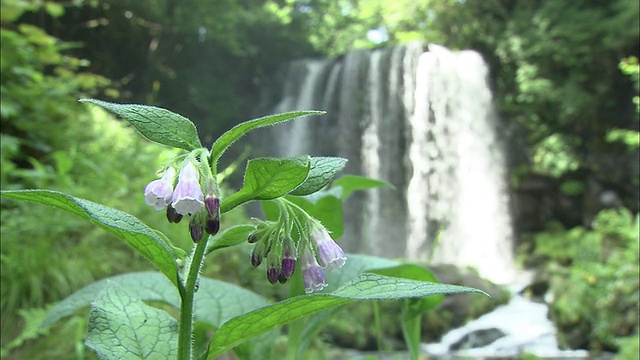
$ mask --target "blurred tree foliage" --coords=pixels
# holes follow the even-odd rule
[[[95,60],[90,69],[115,81],[122,91],[116,95],[118,101],[141,102],[170,108],[196,121],[204,141],[209,142],[226,129],[251,115],[258,100],[260,83],[286,59],[310,54],[314,51],[308,44],[301,22],[290,18],[276,9],[270,1],[258,0],[233,1],[229,0],[204,2],[195,0],[142,0],[133,2],[125,0],[105,0],[92,2],[82,2],[77,6],[67,6],[64,16],[48,19],[42,26],[62,38],[83,43],[83,47],[73,51],[79,56]]]
[[[66,148],[68,140],[64,135],[74,125],[69,121],[85,111],[82,107],[77,106],[76,97],[83,93],[89,95],[95,93],[94,89],[108,85],[109,80],[101,76],[92,74],[86,71],[90,61],[68,55],[68,50],[79,45],[63,41],[51,36],[40,27],[26,23],[18,22],[19,18],[25,14],[36,11],[53,18],[61,15],[65,10],[57,3],[45,2],[8,0],[2,2],[1,15],[2,26],[1,39],[1,101],[0,108],[2,131],[2,179],[3,187],[7,187],[8,182],[16,184],[21,177],[24,185],[33,186],[29,179],[35,173],[19,170],[28,167],[26,163],[36,161],[58,149]]]
[[[558,337],[561,345],[570,348],[586,348],[599,351],[617,351],[621,345],[637,347],[639,286],[638,245],[639,218],[623,208],[618,210],[610,209],[599,212],[592,225],[592,230],[580,226],[566,231],[560,224],[554,224],[545,231],[535,235],[536,254],[548,257],[548,272],[552,274],[551,286],[554,297],[549,314],[559,329]],[[628,338],[636,342],[619,343],[620,338]]]
[[[637,152],[628,152],[623,144],[606,141],[607,133],[614,128],[632,130],[637,136],[638,122],[631,99],[634,91],[632,82],[619,71],[618,64],[622,58],[639,52],[638,2],[633,0],[597,1],[500,1],[449,1],[435,9],[439,28],[445,30],[447,45],[461,48],[473,48],[482,52],[491,65],[496,99],[507,129],[523,141],[531,171],[557,178],[571,172],[581,171],[583,178],[593,177],[606,186],[615,190],[625,197],[625,205],[637,212],[638,182]]]

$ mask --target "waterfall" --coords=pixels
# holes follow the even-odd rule
[[[472,51],[453,52],[433,44],[426,53],[418,42],[402,46],[368,51],[362,50],[352,51],[337,59],[299,59],[287,65],[279,103],[272,108],[274,112],[315,109],[327,111],[327,115],[319,119],[292,122],[273,130],[278,156],[291,156],[301,154],[341,156],[350,159],[345,171],[386,181],[393,186],[355,194],[345,205],[345,234],[340,242],[347,251],[367,253],[380,256],[475,267],[483,277],[499,282],[511,281],[514,274],[513,240],[503,151],[495,130],[496,125],[491,93],[487,84],[487,67],[479,54]]]

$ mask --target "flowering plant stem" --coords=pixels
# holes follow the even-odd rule
[[[178,341],[178,360],[189,360],[193,359],[193,341],[194,299],[195,295],[201,268],[203,263],[208,242],[209,236],[205,236],[203,240],[195,244],[195,248],[193,251],[192,256],[188,258],[189,263],[187,265],[188,272],[185,284],[185,290],[181,295],[180,317]],[[215,175],[217,168],[217,163],[208,164],[206,151],[201,157],[205,165],[203,169],[207,174],[209,178],[215,179]],[[215,186],[216,195],[219,197],[217,183]]]
[[[286,360],[296,360],[300,358],[301,354],[301,350],[300,348],[304,326],[303,320],[294,320],[287,325],[288,329],[287,334],[287,347]],[[293,275],[290,287],[290,291],[289,294],[291,298],[304,294],[304,289],[302,285],[303,284],[300,266],[298,263],[296,266],[296,270]]]
[[[300,345],[302,339],[301,338],[304,323],[303,320],[296,320],[288,323],[287,344],[287,349],[286,360],[295,360],[299,359]]]
[[[178,360],[191,360],[193,357],[193,339],[192,341],[193,327],[194,299],[199,275],[208,241],[206,239],[195,244],[195,249],[188,265],[189,270],[185,285],[185,291],[181,295],[180,317],[178,341]]]
[[[373,302],[373,311],[375,327],[376,340],[377,348],[379,349],[383,349],[383,338],[381,321],[380,316],[380,311],[379,306],[377,302]]]

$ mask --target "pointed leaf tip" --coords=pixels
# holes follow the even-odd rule
[[[80,102],[98,105],[108,111],[121,117],[132,125],[146,138],[152,141],[165,145],[183,149],[190,151],[202,147],[197,132],[195,125],[187,118],[163,108],[136,104],[122,104],[112,103],[94,99],[79,99]]]

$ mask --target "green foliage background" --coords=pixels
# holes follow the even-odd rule
[[[600,212],[592,224],[592,230],[580,226],[566,231],[560,224],[551,225],[547,231],[536,234],[535,239],[536,248],[534,252],[547,258],[547,273],[552,274],[551,287],[554,298],[551,308],[551,317],[559,328],[559,342],[564,346],[570,348],[586,348],[599,351],[605,350],[614,351],[619,349],[621,339],[637,339],[638,324],[639,282],[639,256],[638,239],[640,219],[625,209],[615,210],[611,209]]]
[[[542,231],[535,237],[536,253],[547,255],[554,289],[568,287],[573,291],[559,292],[553,307],[554,319],[588,338],[590,348],[628,351],[638,346],[632,334],[637,334],[637,323],[618,317],[621,307],[637,313],[637,224],[631,220],[638,211],[638,79],[639,35],[638,2],[633,0],[524,1],[512,0],[228,0],[211,2],[164,0],[77,0],[71,1],[3,0],[1,7],[1,189],[50,188],[124,209],[174,238],[184,238],[185,227],[170,226],[142,201],[141,189],[172,151],[140,140],[133,130],[102,112],[77,103],[79,97],[94,97],[120,102],[136,102],[165,107],[197,121],[205,145],[236,123],[257,115],[261,94],[284,61],[305,56],[338,56],[351,49],[390,46],[414,40],[438,43],[454,49],[474,49],[481,52],[491,67],[491,82],[501,117],[501,132],[511,140],[511,174],[515,191],[532,174],[556,180],[562,193],[576,198],[588,196],[590,178],[618,192],[623,210],[600,213],[594,223],[564,222],[562,230]],[[18,309],[34,309],[56,301],[91,281],[116,273],[149,268],[147,264],[105,233],[54,210],[34,205],[2,202],[2,349],[6,349],[21,329]],[[278,293],[250,274],[245,257],[247,249],[239,249],[207,268],[213,273],[224,271],[239,284],[260,287],[262,294]],[[71,343],[64,346],[50,344],[29,346],[56,358],[85,356],[82,348]],[[84,324],[82,318],[74,318],[59,330],[65,336],[80,340]],[[586,201],[571,210],[595,216],[599,208],[588,208]],[[14,358],[30,357],[23,346],[11,353]],[[624,334],[611,328],[624,323]],[[229,222],[239,221],[244,214],[238,213]],[[380,38],[368,37],[374,29]],[[26,314],[36,318],[37,309]]]

